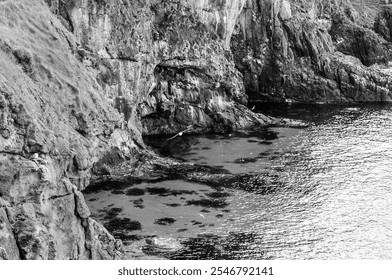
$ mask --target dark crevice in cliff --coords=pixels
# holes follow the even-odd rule
[[[74,28],[70,13],[69,12],[71,8],[71,7],[75,5],[76,1],[72,0],[73,1],[55,0],[45,0],[45,1],[50,8],[53,13],[59,15],[60,20],[61,20],[64,25],[70,32],[74,32]]]
[[[101,58],[109,60],[112,60],[116,61],[115,60],[127,62],[138,62],[140,61],[134,58],[124,57],[116,56],[118,57],[107,58],[101,57]]]
[[[114,239],[98,224],[93,221],[80,191],[90,185],[91,177],[97,180],[136,174],[148,180],[157,172],[163,178],[178,178],[178,173],[189,180],[212,182],[212,176],[221,184],[233,185],[235,180],[246,183],[247,179],[222,174],[211,176],[211,172],[198,167],[177,169],[171,167],[169,159],[157,159],[143,144],[142,135],[215,132],[220,133],[279,122],[253,112],[246,107],[248,97],[244,90],[253,95],[249,99],[279,102],[326,102],[392,101],[388,77],[377,67],[390,59],[390,46],[384,42],[390,41],[392,25],[389,20],[390,12],[381,15],[375,27],[377,34],[361,25],[353,10],[343,2],[315,0],[313,8],[305,0],[291,1],[249,0],[244,10],[240,11],[246,0],[219,1],[186,1],[87,1],[89,5],[81,5],[82,1],[45,0],[60,22],[37,0],[4,1],[4,9],[18,20],[5,17],[0,26],[6,31],[0,40],[0,58],[7,66],[0,76],[1,94],[8,97],[0,100],[0,147],[1,163],[0,194],[16,212],[17,229],[12,234],[18,239],[19,253],[25,258],[113,258],[117,249]],[[76,239],[60,238],[57,245],[52,242],[53,236],[69,236],[84,233],[83,244]],[[59,218],[51,228],[46,219],[52,221],[57,214]],[[157,171],[153,166],[155,161],[162,162]],[[60,182],[56,181],[59,173],[64,176]],[[232,37],[233,24],[238,21]],[[41,227],[39,233],[30,229]],[[197,176],[208,172],[204,179]],[[231,39],[231,51],[227,49]],[[24,41],[15,41],[18,36]]]
[[[8,155],[17,156],[24,158],[27,160],[29,159],[25,157],[22,152],[14,152],[4,151],[0,151],[0,154]]]
[[[63,198],[68,196],[73,195],[73,193],[70,193],[62,195],[57,195],[49,197],[48,200],[54,200]]]
[[[185,131],[192,133],[211,131],[219,132],[235,130],[237,125],[236,114],[232,111],[237,110],[245,117],[254,118],[253,124],[257,124],[257,116],[247,109],[235,103],[246,103],[245,96],[238,97],[233,94],[233,86],[224,80],[218,80],[215,74],[209,71],[206,65],[201,67],[186,65],[182,65],[182,60],[171,59],[162,62],[155,68],[154,72],[156,84],[149,96],[148,101],[143,104],[142,119],[145,134],[158,134]],[[260,119],[258,123],[264,123]]]
[[[362,19],[349,2],[323,1],[317,1],[311,7],[304,1],[268,1],[252,0],[247,3],[252,9],[244,9],[238,21],[231,44],[237,66],[243,74],[245,86],[251,101],[261,100],[268,102],[343,103],[371,101],[376,102],[392,101],[390,86],[384,81],[388,79],[386,72],[389,67],[385,64],[391,59],[392,50],[391,45],[369,28],[367,19]],[[376,24],[376,31],[384,28],[385,24]],[[359,7],[358,1],[354,1],[355,7]]]

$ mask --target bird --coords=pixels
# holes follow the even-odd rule
[[[185,132],[189,131],[192,127],[192,125],[189,125],[186,129],[178,133],[172,137],[167,139],[166,141],[172,140],[173,139],[179,136],[182,136],[184,133]]]

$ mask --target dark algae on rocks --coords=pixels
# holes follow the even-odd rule
[[[250,178],[220,169],[192,165],[170,158],[162,158],[145,145],[142,136],[161,134],[194,133],[222,133],[285,122],[255,112],[247,107],[248,101],[326,103],[391,101],[390,73],[391,39],[390,6],[358,1],[246,0],[209,1],[167,0],[2,0],[0,7],[0,259],[117,259],[127,257],[120,240],[140,240],[137,231],[143,230],[143,225],[138,221],[122,216],[123,208],[109,207],[101,218],[92,215],[83,195],[108,190],[111,196],[124,196],[136,211],[144,211],[149,201],[144,196],[159,197],[168,208],[197,207],[201,215],[210,211],[220,218],[229,197],[222,189],[205,189],[206,195],[191,189],[178,190],[160,186],[142,188],[136,185],[145,182],[162,182],[169,179],[204,184],[210,188],[219,188],[219,184],[245,189],[249,180],[274,182],[274,176]],[[160,227],[167,228],[181,221],[166,214],[155,221]],[[211,248],[209,255],[226,258],[226,250],[231,250],[223,239],[223,248]],[[261,159],[255,157],[236,158],[235,165],[249,165]],[[188,249],[198,242],[197,238],[184,243]],[[182,258],[188,254],[185,250],[175,258]],[[259,144],[267,144],[269,140],[264,138]],[[98,202],[91,197],[89,204]],[[213,222],[200,225],[207,227]],[[272,191],[268,188],[261,193]]]

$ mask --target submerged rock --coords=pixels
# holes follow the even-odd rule
[[[187,205],[202,206],[200,207],[209,208],[223,208],[229,205],[228,204],[224,199],[201,199],[199,200],[191,200],[187,201]]]
[[[104,225],[107,230],[115,237],[123,241],[135,240],[135,235],[131,232],[141,230],[142,226],[140,222],[131,220],[132,219],[126,218],[121,218],[117,216],[115,216],[109,217],[108,214],[105,218],[106,222],[104,222]]]
[[[308,1],[246,0],[218,1],[165,1],[31,0],[2,0],[0,14],[0,259],[114,259],[122,256],[121,245],[104,227],[92,219],[82,193],[89,185],[89,191],[99,190],[101,180],[116,181],[108,188],[120,194],[135,181],[178,178],[245,189],[247,184],[265,185],[264,192],[276,190],[280,184],[273,177],[259,178],[236,177],[222,170],[180,164],[172,160],[159,158],[144,145],[142,135],[165,133],[181,135],[208,131],[222,132],[247,128],[257,125],[276,124],[280,121],[256,113],[246,107],[248,99],[244,88],[255,100],[328,103],[333,102],[392,101],[388,65],[378,66],[390,59],[388,9],[379,15],[374,32],[364,25],[348,1]],[[182,191],[148,190],[149,194],[174,195],[190,194]],[[116,217],[116,223],[129,228],[137,228],[138,224]],[[224,205],[221,201],[195,201],[199,206]]]
[[[142,189],[136,188],[132,188],[130,189],[129,189],[124,193],[128,196],[141,196],[145,194],[145,191]]]
[[[155,222],[155,224],[164,225],[164,226],[173,224],[176,220],[174,218],[170,218],[166,217],[167,218],[162,218],[155,220],[154,224]]]

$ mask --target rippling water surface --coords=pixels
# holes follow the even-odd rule
[[[158,237],[178,241],[182,247],[169,257],[176,258],[297,259],[392,259],[392,109],[388,106],[368,106],[364,107],[301,107],[269,112],[313,122],[310,127],[301,129],[287,128],[271,128],[246,134],[237,134],[218,136],[185,137],[159,147],[163,152],[198,164],[221,167],[233,173],[246,173],[257,178],[265,176],[269,178],[267,186],[254,186],[271,188],[270,192],[260,192],[238,188],[211,189],[210,187],[177,181],[162,184],[168,188],[194,190],[194,193],[183,193],[183,199],[173,197],[172,204],[167,201],[168,197],[156,197],[153,207],[144,208],[143,218],[148,225],[135,232],[145,236],[152,233]],[[93,212],[109,204],[116,204],[117,199],[100,193],[87,195]],[[224,193],[224,205],[220,207],[190,203],[186,201],[211,197],[210,193]],[[168,230],[166,225],[148,224],[147,220],[159,218],[159,211],[166,211],[165,216],[177,217]],[[180,204],[171,208],[156,205]],[[141,198],[150,201],[152,193]],[[158,208],[158,214],[152,214],[149,210]],[[146,140],[154,146],[154,140]],[[132,216],[131,209],[126,215]]]

